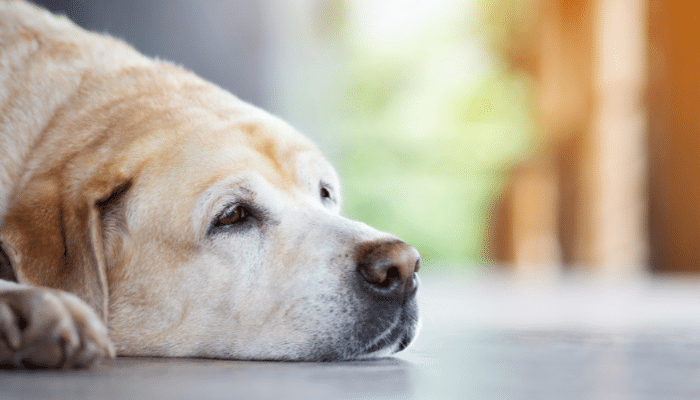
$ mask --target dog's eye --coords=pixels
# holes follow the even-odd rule
[[[328,189],[324,187],[321,187],[320,191],[320,195],[322,199],[330,198],[330,193]]]
[[[230,225],[239,224],[243,222],[248,218],[249,214],[248,210],[242,205],[237,205],[231,209],[224,212],[222,216],[220,216],[215,224],[216,227]]]

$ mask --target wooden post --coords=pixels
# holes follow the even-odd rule
[[[588,172],[591,176],[589,191],[593,232],[590,250],[595,267],[605,274],[639,273],[647,268],[648,260],[646,220],[647,216],[646,181],[646,135],[647,129],[646,106],[644,101],[646,86],[647,13],[645,0],[599,0],[596,9],[594,43],[595,52],[592,87],[594,97],[590,136],[592,143]]]
[[[647,147],[647,122],[645,102],[646,78],[647,19],[646,0],[543,0],[533,3],[541,8],[540,19],[532,39],[541,43],[526,50],[537,53],[525,55],[515,53],[514,64],[532,73],[539,81],[540,95],[539,107],[544,128],[544,147],[539,159],[531,160],[516,168],[506,198],[509,221],[498,226],[504,233],[492,236],[509,238],[502,243],[512,248],[506,252],[496,243],[496,254],[506,254],[519,271],[544,272],[557,260],[608,276],[637,274],[647,270],[648,261],[647,218]],[[528,60],[528,65],[518,65],[518,60]]]
[[[650,2],[650,89],[649,93],[650,125],[649,151],[650,157],[650,183],[649,187],[652,263],[655,271],[678,273],[700,273],[700,73],[700,2],[658,1]]]

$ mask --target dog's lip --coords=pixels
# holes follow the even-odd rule
[[[361,354],[368,356],[382,351],[388,349],[394,348],[393,353],[403,350],[410,344],[415,336],[415,326],[414,317],[410,316],[407,307],[412,307],[409,305],[405,305],[401,309],[396,318],[386,329],[370,340],[365,346]],[[414,297],[410,295],[405,302],[407,302]]]
[[[376,337],[372,339],[363,352],[365,354],[370,354],[384,349],[394,343],[396,340],[397,333],[405,329],[402,316],[398,315],[396,320],[385,330]]]
[[[389,348],[394,348],[393,353],[401,351],[410,345],[416,335],[417,316],[410,316],[412,312],[417,314],[416,306],[416,294],[421,283],[418,274],[414,273],[412,277],[413,286],[410,292],[404,294],[403,304],[395,322],[394,322],[383,332],[379,336],[373,340],[378,342],[373,346],[369,346],[365,354],[370,354],[373,352],[383,350]],[[377,338],[380,338],[385,335],[385,339],[377,341]]]
[[[412,342],[415,336],[416,335],[411,335],[406,331],[405,331],[399,343],[399,345],[396,351],[397,352],[401,351],[407,348]]]

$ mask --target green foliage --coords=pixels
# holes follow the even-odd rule
[[[332,88],[340,96],[334,105],[338,138],[342,145],[340,169],[344,177],[346,214],[376,227],[393,233],[417,247],[424,257],[436,261],[473,261],[481,259],[486,226],[492,202],[503,188],[508,168],[531,152],[537,127],[531,108],[532,82],[524,75],[512,71],[483,45],[483,35],[466,33],[479,32],[478,25],[469,31],[467,19],[455,17],[446,22],[427,26],[414,40],[403,42],[403,48],[384,53],[353,35],[352,24],[345,24],[348,56],[340,88]]]

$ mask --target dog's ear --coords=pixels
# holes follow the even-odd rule
[[[130,184],[126,181],[99,182],[88,187],[75,188],[65,187],[59,177],[43,177],[34,178],[15,195],[7,213],[0,235],[0,244],[18,282],[64,290],[77,295],[89,304],[106,322],[108,306],[108,288],[104,241],[105,215],[111,213],[114,205],[120,203]]]

